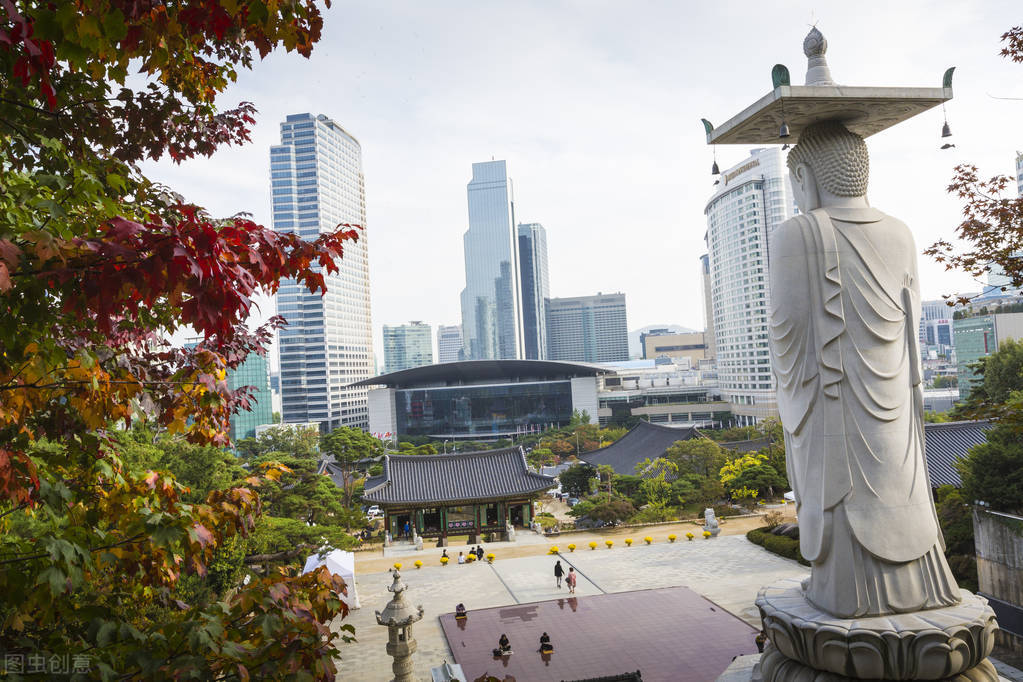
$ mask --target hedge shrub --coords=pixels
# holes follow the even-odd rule
[[[810,566],[810,562],[803,558],[799,550],[799,541],[783,536],[771,534],[765,526],[750,531],[746,534],[747,539],[754,543],[762,546],[769,551],[784,557],[795,560],[804,565]]]

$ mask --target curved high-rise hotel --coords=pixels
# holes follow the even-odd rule
[[[739,424],[748,425],[778,414],[774,379],[772,374],[768,343],[768,331],[770,300],[768,270],[768,242],[774,230],[794,213],[793,197],[781,148],[753,149],[747,159],[720,174],[715,192],[706,205],[709,278],[717,372],[721,393]]]
[[[323,296],[290,279],[282,280],[277,296],[277,311],[289,323],[280,333],[282,417],[283,423],[317,423],[324,432],[342,426],[368,428],[366,387],[347,388],[351,384],[371,377],[374,369],[371,324],[367,230],[361,230],[357,242],[347,242],[339,273],[325,275],[327,291]],[[355,138],[327,116],[306,113],[289,115],[281,125],[281,144],[271,147],[271,181],[274,230],[295,233],[308,240],[335,230],[339,223],[366,225],[365,193],[360,144]]]

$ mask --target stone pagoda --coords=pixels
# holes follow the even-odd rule
[[[388,628],[389,634],[386,652],[393,658],[392,669],[394,675],[393,682],[414,682],[412,654],[417,650],[417,644],[412,634],[412,624],[422,619],[424,611],[421,605],[414,608],[406,602],[403,594],[407,587],[401,580],[400,572],[394,568],[392,585],[387,588],[394,595],[382,611],[375,611],[377,623]]]

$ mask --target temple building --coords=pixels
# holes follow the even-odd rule
[[[603,465],[611,466],[617,475],[637,475],[636,466],[648,459],[652,461],[664,456],[665,452],[677,442],[702,437],[694,427],[678,428],[641,421],[635,427],[611,445],[580,455],[579,459],[595,467]]]
[[[367,480],[363,497],[365,504],[378,504],[385,513],[385,527],[392,538],[420,536],[437,539],[437,546],[447,546],[449,536],[468,536],[468,544],[480,543],[482,533],[493,533],[507,540],[508,528],[527,528],[533,520],[533,502],[536,497],[557,484],[556,479],[529,471],[521,448],[517,446],[498,450],[425,456],[388,454],[385,458],[383,474]],[[404,531],[407,522],[410,532]]]

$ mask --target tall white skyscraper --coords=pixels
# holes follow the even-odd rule
[[[463,359],[463,340],[462,329],[460,325],[439,325],[437,333],[438,357],[438,363],[453,362]]]
[[[766,417],[777,416],[776,394],[768,347],[768,331],[770,298],[768,280],[768,242],[773,231],[794,213],[793,198],[781,148],[752,149],[750,157],[722,173],[716,190],[705,208],[708,227],[706,237],[708,250],[716,361],[720,390],[740,424],[753,424]]]
[[[385,362],[385,372],[389,373],[422,366],[433,364],[433,349],[432,330],[430,325],[419,321],[412,321],[407,325],[391,326],[383,325],[383,343]]]
[[[461,294],[462,325],[465,350],[467,359],[519,359],[523,357],[523,341],[521,323],[518,241],[515,228],[512,180],[507,176],[506,162],[502,160],[472,164],[473,177],[467,186],[469,227],[463,238],[466,285]]]
[[[546,231],[540,223],[518,224],[518,234],[524,349],[524,359],[546,359],[547,342],[546,323],[546,302],[550,297],[549,275]]]
[[[321,297],[293,280],[283,280],[277,296],[277,310],[289,323],[280,333],[282,420],[286,423],[320,423],[321,430],[328,431],[341,426],[368,428],[367,389],[345,387],[373,375],[374,364],[372,339],[368,255],[368,230],[362,229],[357,242],[347,242],[339,273],[325,276],[328,293]],[[339,222],[366,226],[365,192],[360,145],[356,139],[327,116],[306,113],[289,115],[281,125],[281,144],[271,147],[271,180],[274,230],[296,233],[308,240],[335,229]]]

